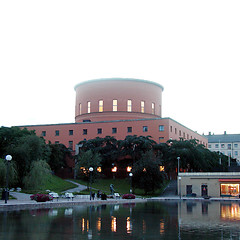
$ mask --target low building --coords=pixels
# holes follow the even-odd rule
[[[240,191],[240,172],[205,172],[191,173],[178,173],[178,195],[183,196],[190,196],[194,194],[198,197],[203,197],[207,196],[214,197],[239,197]]]

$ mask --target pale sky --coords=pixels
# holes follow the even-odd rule
[[[163,117],[170,117],[191,129],[201,134],[211,132],[216,134],[229,133],[240,133],[239,109],[240,73],[240,0],[217,1],[209,0],[196,1],[192,0],[163,1],[159,0],[92,0],[75,0],[10,1],[0,0],[0,126],[70,123],[74,122],[75,112],[75,96],[74,85],[86,80],[109,77],[137,78],[154,81],[163,85]]]

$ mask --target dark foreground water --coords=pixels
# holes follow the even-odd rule
[[[61,208],[34,210],[0,212],[0,239],[8,240],[12,239],[27,240],[35,240],[88,239],[147,239],[199,239],[203,240],[208,239],[240,239],[240,205],[236,203],[204,202],[191,202],[185,201],[181,202],[171,202],[152,202],[132,204],[88,206],[77,206],[69,208]]]

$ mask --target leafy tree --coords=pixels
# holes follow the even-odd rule
[[[92,180],[96,179],[97,175],[97,168],[101,166],[101,158],[99,154],[97,153],[93,153],[92,150],[89,150],[85,152],[80,152],[80,154],[78,155],[76,167],[78,176],[83,178],[87,180],[89,180],[90,174],[89,168],[92,167],[93,169],[92,176]]]
[[[14,186],[16,183],[17,177],[17,173],[16,171],[14,162],[11,162],[9,163],[8,184],[10,188]],[[7,166],[7,161],[3,159],[0,159],[0,186],[4,188],[6,186],[6,182]]]
[[[51,171],[50,167],[45,160],[39,160],[37,161],[33,161],[31,164],[30,170],[28,174],[24,177],[24,181],[23,179],[25,189],[32,190],[43,190],[43,187],[51,175]]]
[[[68,157],[72,157],[71,153],[67,147],[65,145],[61,144],[53,144],[49,143],[49,147],[51,152],[50,156],[48,160],[48,163],[53,171],[55,172],[61,168],[65,168],[67,166],[66,159]]]
[[[150,192],[154,193],[156,189],[160,189],[165,178],[165,176],[162,171],[161,173],[159,167],[159,165],[162,163],[158,160],[157,160],[155,155],[152,151],[148,151],[142,155],[141,159],[140,159],[134,164],[133,169],[133,184],[134,188],[137,188],[144,189],[145,193],[146,194]]]

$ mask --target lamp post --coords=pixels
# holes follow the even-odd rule
[[[130,180],[130,193],[132,193],[132,181],[133,173],[130,172],[129,174]]]
[[[179,170],[180,162],[180,157],[177,157],[178,163],[178,170],[177,174],[179,174]]]
[[[8,195],[8,182],[9,168],[9,163],[12,159],[12,156],[11,155],[7,155],[5,158],[7,162],[7,169],[6,178],[6,182],[5,197],[5,205],[7,203]]]
[[[89,168],[90,174],[90,201],[92,198],[92,176],[93,168],[91,167]]]

